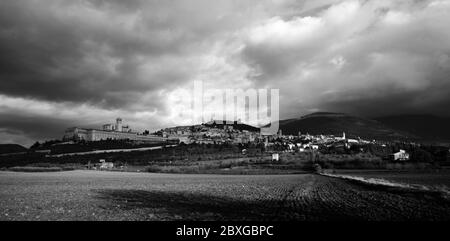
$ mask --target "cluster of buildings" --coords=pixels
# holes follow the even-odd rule
[[[127,139],[127,140],[147,142],[160,142],[175,141],[186,144],[196,143],[201,144],[212,144],[231,143],[235,144],[255,142],[261,138],[259,129],[242,123],[238,121],[226,122],[213,120],[204,124],[191,126],[181,126],[163,129],[153,134],[133,132],[128,125],[123,125],[121,118],[117,118],[115,124],[104,124],[101,129],[91,129],[76,127],[68,128],[63,137],[63,141],[78,141],[83,140],[87,141],[114,140]]]
[[[124,139],[136,141],[147,142],[164,142],[168,141],[168,138],[163,137],[155,135],[143,134],[137,132],[133,132],[128,125],[123,125],[121,118],[117,118],[116,123],[112,124],[104,124],[101,129],[89,129],[77,127],[68,128],[65,132],[63,139],[65,141],[78,141],[83,140],[88,141],[113,140],[117,140]]]
[[[372,142],[369,141],[358,138],[358,139],[347,138],[345,133],[342,134],[342,136],[326,135],[317,135],[303,134],[299,133],[298,136],[288,135],[281,135],[281,129],[277,135],[271,136],[265,140],[266,142],[266,146],[269,146],[279,144],[286,146],[289,151],[298,151],[303,152],[309,150],[316,150],[320,148],[336,148],[349,149],[353,145],[368,144]]]
[[[326,135],[308,135],[310,134],[302,135],[300,132],[298,136],[288,135],[290,136],[283,136],[280,131],[278,135],[274,136],[271,136],[265,140],[267,146],[281,145],[286,147],[285,150],[289,152],[297,151],[300,152],[304,152],[318,150],[324,150],[342,152],[356,146],[358,151],[364,151],[360,147],[364,145],[371,144],[378,144],[386,148],[386,145],[378,143],[374,140],[370,141],[359,138],[357,139],[347,138],[345,133],[342,134],[342,136]],[[406,161],[410,160],[410,154],[404,150],[400,149],[399,151],[391,154],[386,157],[388,159],[392,161]]]
[[[293,151],[304,152],[322,149],[335,150],[344,150],[349,149],[355,145],[360,146],[366,144],[375,143],[375,141],[369,141],[359,138],[357,139],[347,138],[344,132],[342,136],[326,135],[312,135],[299,133],[297,136],[291,135],[283,135],[281,130],[275,135],[262,135],[259,128],[244,124],[239,121],[231,121],[231,122],[212,120],[204,124],[189,126],[180,126],[163,129],[153,134],[133,132],[128,125],[123,125],[121,118],[117,118],[115,124],[104,124],[101,129],[90,129],[75,127],[67,129],[63,138],[64,141],[78,141],[83,140],[87,141],[114,140],[125,139],[135,141],[160,143],[171,141],[187,144],[195,143],[200,144],[221,144],[226,143],[237,144],[262,143],[270,149],[273,145],[277,147],[282,146],[285,151]],[[390,159],[403,161],[409,159],[409,154],[402,150],[389,156]]]
[[[204,144],[219,144],[226,143],[241,144],[254,142],[262,139],[258,128],[243,124],[239,121],[231,121],[229,122],[223,121],[212,120],[201,125],[187,126],[181,126],[163,129],[158,132],[162,137],[173,139],[174,138],[179,139],[180,143],[189,144],[193,143]]]

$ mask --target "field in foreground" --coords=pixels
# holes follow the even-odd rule
[[[363,185],[340,179],[310,174],[286,175],[221,175],[165,174],[85,171],[71,171],[67,172],[33,173],[0,172],[0,220],[450,220],[450,202],[439,195],[420,192],[412,192],[395,189],[388,189]]]

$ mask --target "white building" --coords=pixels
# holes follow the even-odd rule
[[[100,159],[99,162],[100,162],[99,169],[112,169],[114,166],[113,162],[107,162],[103,159]]]
[[[68,141],[73,140],[77,141],[81,140],[92,141],[97,141],[111,139],[119,140],[120,139],[127,139],[135,141],[156,142],[164,142],[170,139],[153,135],[143,135],[136,132],[131,132],[128,126],[123,126],[121,118],[117,118],[115,125],[111,124],[104,124],[102,130],[94,129],[88,129],[76,127],[68,128],[65,133],[63,140]]]
[[[279,154],[277,153],[273,153],[272,156],[272,161],[279,161]]]
[[[396,160],[401,161],[405,161],[410,159],[410,157],[409,152],[408,154],[405,150],[401,150],[398,152],[394,153],[390,155],[391,160],[398,161]]]

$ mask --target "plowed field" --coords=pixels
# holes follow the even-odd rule
[[[450,220],[450,202],[439,195],[421,192],[415,192],[399,189],[390,189],[374,186],[369,186],[340,179],[309,174],[289,175],[203,175],[132,173],[89,171],[72,171],[51,173],[24,173],[0,172],[0,220],[259,220],[436,220]]]

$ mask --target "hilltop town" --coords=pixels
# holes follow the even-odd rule
[[[327,135],[314,135],[298,133],[298,135],[283,135],[281,128],[277,134],[271,135],[263,134],[258,127],[254,127],[243,123],[239,121],[232,121],[212,120],[203,124],[188,126],[180,126],[162,129],[152,134],[133,132],[128,125],[124,126],[121,118],[117,118],[115,124],[105,124],[102,129],[88,129],[76,127],[68,128],[65,133],[62,139],[64,144],[70,144],[79,141],[88,141],[124,140],[142,143],[166,143],[170,142],[178,144],[210,144],[214,145],[225,144],[263,144],[266,148],[271,149],[271,147],[283,147],[277,149],[283,151],[294,151],[303,152],[311,150],[327,149],[342,150],[349,149],[356,145],[378,144],[376,140],[370,140],[347,138],[344,131],[341,136]]]
[[[410,140],[396,140],[392,141],[371,139],[355,136],[354,131],[350,137],[344,130],[340,135],[328,134],[312,134],[299,132],[295,135],[291,134],[283,134],[283,124],[276,135],[263,134],[260,128],[245,124],[240,121],[232,121],[212,120],[208,122],[196,125],[165,128],[151,133],[147,131],[141,132],[133,131],[129,125],[124,124],[122,118],[117,118],[114,124],[105,124],[97,129],[93,128],[73,127],[67,129],[60,140],[53,140],[35,144],[28,149],[24,148],[4,148],[13,151],[0,153],[3,166],[14,166],[33,163],[98,163],[100,159],[112,166],[112,162],[119,166],[130,165],[136,165],[146,167],[157,164],[158,168],[152,170],[161,171],[161,167],[177,165],[195,166],[199,160],[217,161],[226,160],[256,159],[260,164],[269,163],[273,166],[288,164],[287,169],[303,169],[314,162],[330,168],[340,167],[353,168],[360,167],[385,168],[399,163],[403,167],[410,166],[414,167],[418,165],[431,167],[444,166],[450,166],[450,152],[448,146],[428,145]],[[236,165],[245,165],[245,161]]]

